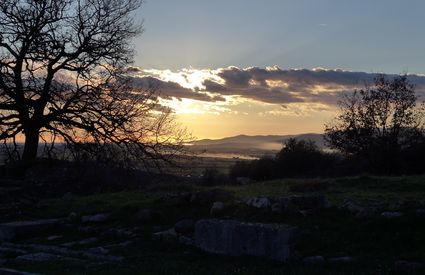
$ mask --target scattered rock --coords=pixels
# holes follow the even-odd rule
[[[171,242],[175,242],[178,240],[178,236],[174,228],[171,228],[171,229],[164,231],[159,232],[152,234],[152,240],[157,241]]]
[[[341,257],[337,257],[329,258],[328,261],[330,264],[352,264],[356,262],[356,259],[354,257],[348,256],[343,256]]]
[[[111,214],[109,213],[101,213],[99,214],[83,216],[81,217],[81,221],[84,223],[103,223],[111,220]]]
[[[60,225],[60,219],[49,219],[47,220],[23,221],[6,223],[0,224],[0,240],[10,240],[16,237],[34,236],[34,235],[50,230],[54,229]]]
[[[224,220],[208,219],[198,221],[195,226],[195,243],[198,248],[208,252],[236,256],[244,255],[264,257],[285,262],[294,256],[293,245],[296,239],[297,228],[288,225],[276,224],[244,223],[231,220]]]
[[[224,211],[225,207],[224,208],[224,203],[220,201],[216,202],[214,202],[210,210],[210,215],[213,217],[218,217],[222,215]]]
[[[320,265],[324,264],[325,260],[326,259],[322,256],[309,256],[311,257],[306,257],[302,260],[305,265]]]
[[[78,245],[86,245],[98,242],[99,240],[98,238],[92,237],[93,238],[88,238],[77,242]]]
[[[24,272],[12,269],[4,268],[0,268],[0,274],[7,275],[43,275],[41,274],[40,274]]]
[[[266,197],[252,197],[254,198],[249,198],[246,202],[247,205],[252,207],[261,209],[264,208],[268,208],[270,205],[271,204],[269,199]]]
[[[28,251],[26,250],[21,249],[17,248],[6,247],[0,246],[0,252],[6,254],[11,255],[9,254],[14,254],[16,256],[26,254],[28,254]]]
[[[398,218],[403,216],[403,213],[399,212],[383,212],[382,211],[381,216],[385,218],[390,219]]]
[[[195,225],[195,221],[191,219],[184,219],[177,222],[174,227],[175,232],[179,234],[186,235],[193,233]]]
[[[364,207],[355,214],[356,217],[362,219],[367,219],[374,218],[379,216],[379,210],[373,207]]]
[[[152,232],[155,233],[168,230],[169,227],[168,226],[160,225],[156,225],[152,226]]]
[[[46,240],[51,241],[57,240],[63,237],[59,235],[54,235],[56,236],[50,236],[46,238],[48,239]]]
[[[184,245],[191,246],[195,246],[195,240],[192,238],[188,236],[183,236],[185,235],[181,236],[180,236],[178,240],[180,241],[178,242]]]
[[[109,253],[109,251],[103,247],[94,247],[96,248],[91,248],[86,251],[88,253],[96,254],[100,254],[105,255]]]
[[[344,199],[343,203],[339,206],[339,209],[348,211],[349,212],[353,214],[357,214],[359,212],[363,210],[363,207],[361,206],[355,201],[351,199]]]
[[[361,205],[357,202],[351,199],[345,199],[341,205],[339,207],[340,210],[344,210],[354,215],[358,218],[362,219],[366,219],[378,217],[380,214],[380,210],[381,212],[384,207],[384,205],[375,205],[363,206]]]
[[[36,252],[38,253],[32,253],[16,257],[15,260],[16,262],[21,263],[27,263],[46,262],[50,262],[60,260],[61,258],[60,256],[53,254],[41,252]]]

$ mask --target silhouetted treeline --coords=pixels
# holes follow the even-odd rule
[[[418,174],[425,173],[425,140],[423,137],[421,142],[417,142],[400,150],[377,155],[387,155],[387,159],[374,160],[373,164],[369,158],[363,157],[359,155],[345,155],[335,152],[326,152],[319,149],[313,141],[291,139],[286,142],[280,152],[277,153],[275,157],[264,157],[257,160],[237,162],[230,170],[230,177],[234,179],[238,177],[246,177],[255,180],[265,180],[290,177],[328,177],[357,175],[363,173],[396,175],[405,174]],[[384,164],[386,161],[391,162],[391,170],[382,170],[378,163]],[[385,167],[389,167],[388,163]]]

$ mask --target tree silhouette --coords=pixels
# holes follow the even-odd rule
[[[142,90],[133,89],[124,69],[132,62],[133,51],[130,45],[131,39],[141,33],[142,25],[135,23],[133,13],[141,4],[142,0],[1,0],[0,6],[0,139],[9,144],[16,144],[21,135],[25,140],[23,151],[20,156],[24,162],[36,159],[40,139],[49,140],[52,144],[57,139],[90,152],[98,151],[100,147],[119,148],[123,154],[154,159],[164,158],[176,149],[173,145],[181,145],[183,134],[175,129],[168,109],[160,106],[154,88]]]
[[[389,173],[389,169],[393,169],[400,152],[405,148],[410,147],[420,140],[423,134],[423,122],[424,114],[420,105],[416,104],[417,98],[415,94],[414,87],[408,80],[406,74],[389,79],[385,75],[381,75],[376,78],[373,86],[362,89],[344,97],[340,102],[341,111],[333,123],[326,125],[325,134],[325,139],[330,147],[341,151],[349,155],[356,155],[364,157],[377,169]]]

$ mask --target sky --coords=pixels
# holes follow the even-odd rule
[[[424,91],[425,52],[425,1],[377,0],[372,1],[308,0],[146,0],[136,15],[137,20],[144,20],[144,33],[133,42],[136,52],[133,74],[136,83],[143,87],[153,82],[157,84],[162,96],[162,103],[173,108],[177,121],[199,138],[218,138],[240,134],[258,135],[277,134],[294,134],[312,132],[323,132],[324,125],[332,120],[338,109],[337,102],[341,95],[372,81],[376,73],[396,74],[401,73],[410,73],[420,95]]]

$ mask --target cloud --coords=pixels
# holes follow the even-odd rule
[[[202,101],[216,102],[217,101],[223,101],[226,99],[219,95],[211,95],[206,92],[195,91],[191,89],[183,87],[178,82],[167,81],[161,80],[152,76],[144,76],[140,77],[132,77],[132,85],[138,88],[146,89],[151,88],[158,89],[160,97],[167,98],[171,98],[182,99],[184,98],[197,100]]]
[[[213,70],[205,70],[186,69],[176,72],[156,70],[145,70],[133,68],[128,71],[133,74],[134,85],[145,89],[151,85],[157,85],[161,92],[161,96],[179,99],[187,98],[200,101],[215,102],[224,102],[230,97],[237,97],[270,104],[313,103],[335,106],[342,95],[363,87],[367,84],[372,84],[378,73],[355,72],[340,70],[332,70],[320,68],[312,69],[282,69],[276,66],[263,68],[256,67],[240,68],[232,66]],[[415,85],[419,96],[425,95],[425,75],[409,75],[409,81]]]

